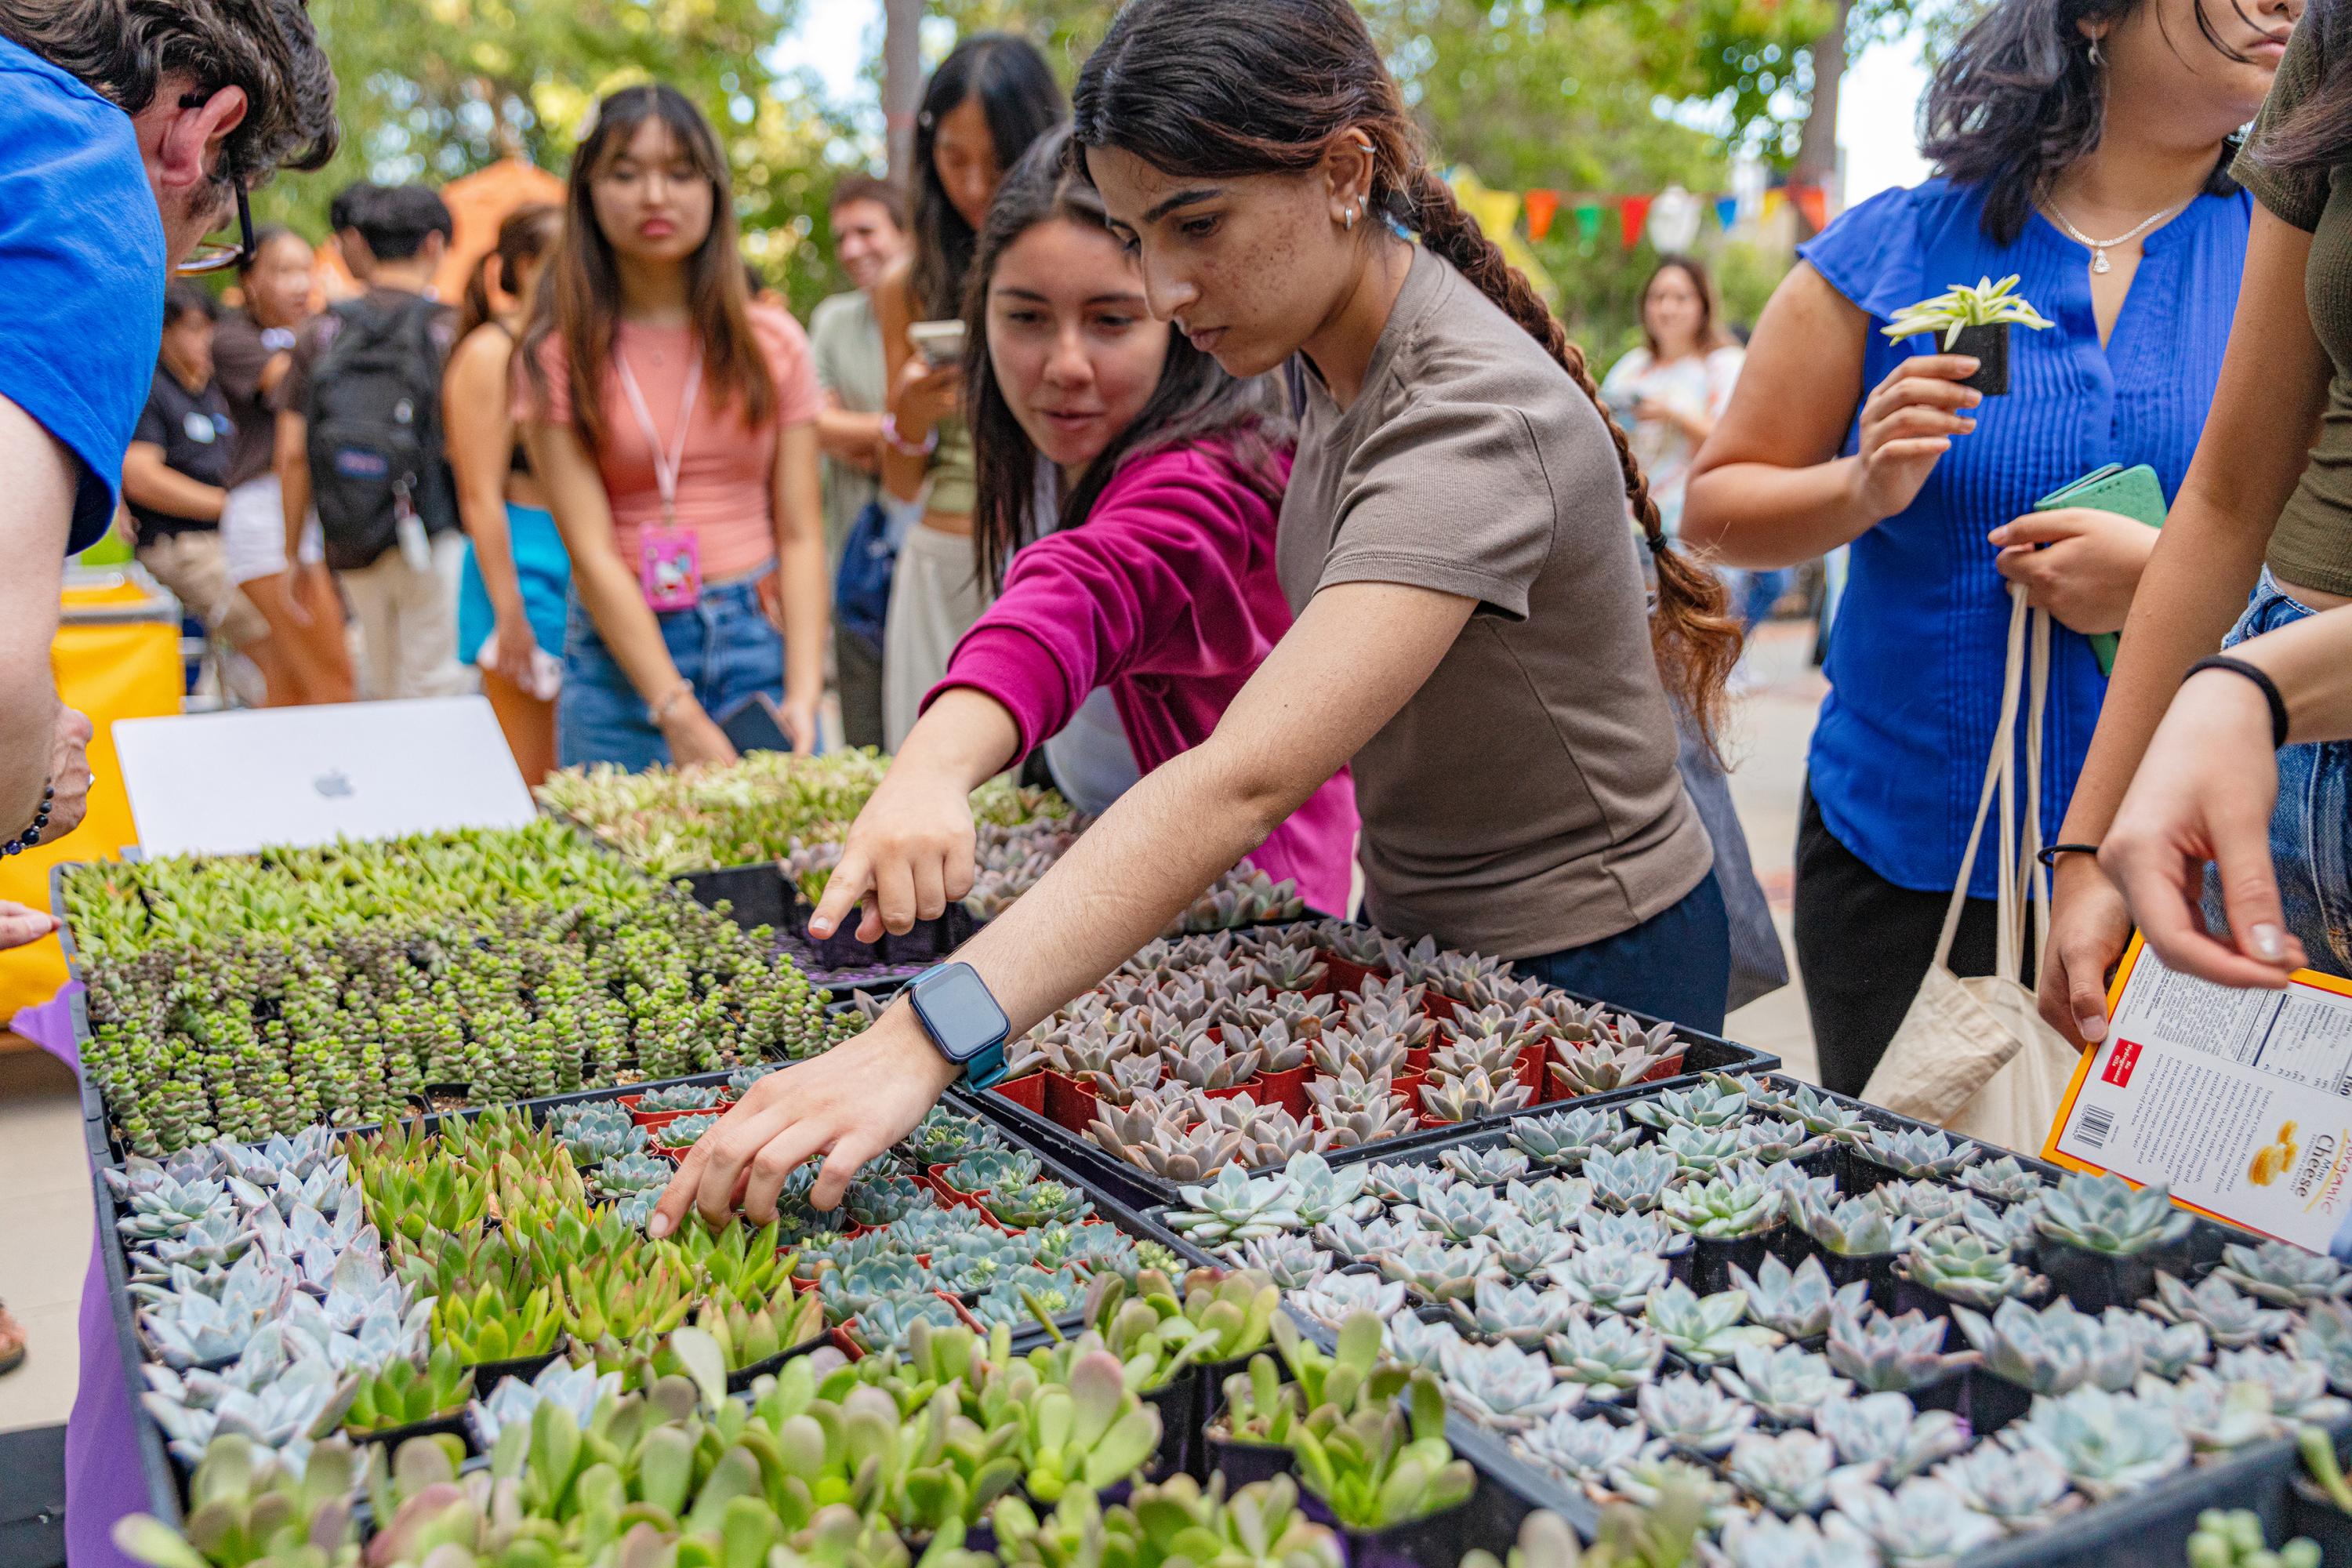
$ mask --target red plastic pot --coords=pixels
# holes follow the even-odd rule
[[[1519,1082],[1528,1092],[1530,1104],[1539,1103],[1548,1098],[1549,1074],[1548,1068],[1549,1056],[1541,1042],[1523,1047],[1516,1066],[1516,1075]]]
[[[1203,1099],[1230,1100],[1244,1098],[1255,1105],[1272,1103],[1259,1089],[1260,1079],[1255,1076],[1238,1084],[1222,1089],[1202,1090]]]
[[[1044,1115],[1074,1134],[1083,1135],[1087,1127],[1096,1118],[1097,1098],[1093,1090],[1069,1076],[1050,1068],[1039,1075],[1045,1079]]]
[[[1407,1047],[1404,1056],[1407,1074],[1425,1074],[1429,1068],[1433,1048],[1429,1045]]]
[[[1686,1051],[1678,1050],[1647,1072],[1640,1081],[1644,1082],[1661,1081],[1680,1075],[1684,1070],[1683,1064]]]
[[[1368,980],[1386,980],[1389,976],[1385,971],[1370,968],[1326,952],[1322,958],[1328,969],[1326,984],[1332,993],[1341,994],[1360,991]]]
[[[1045,1114],[1045,1105],[1046,1082],[1045,1073],[1039,1072],[1003,1081],[994,1086],[991,1090],[1037,1114]]]
[[[1417,1070],[1396,1075],[1391,1079],[1392,1090],[1417,1117],[1423,1112],[1423,1103],[1420,1091],[1426,1079],[1426,1072]]]
[[[1278,1072],[1259,1072],[1253,1080],[1258,1089],[1257,1101],[1262,1104],[1279,1104],[1292,1115],[1302,1120],[1308,1114],[1309,1103],[1305,1087],[1313,1070],[1309,1063]]]
[[[970,1193],[955,1187],[946,1174],[953,1167],[945,1163],[934,1163],[928,1168],[925,1177],[942,1202],[949,1206],[977,1207],[979,1199],[985,1194],[986,1189]]]

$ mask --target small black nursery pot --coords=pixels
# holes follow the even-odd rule
[[[1951,347],[1945,352],[1974,357],[1979,361],[1979,369],[1958,384],[1975,389],[1987,397],[2009,393],[2009,353],[2011,325],[2008,321],[1964,326]]]

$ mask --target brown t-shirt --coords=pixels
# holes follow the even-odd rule
[[[237,427],[226,482],[230,489],[270,472],[274,452],[275,416],[259,386],[268,361],[291,343],[265,342],[264,331],[242,308],[224,310],[215,328],[213,349],[215,378]]]
[[[2305,9],[2246,146],[2233,163],[2232,173],[2274,216],[2314,236],[2305,274],[2306,303],[2314,331],[2331,361],[2332,374],[2320,432],[2295,489],[2279,517],[2267,551],[2267,564],[2282,581],[2336,595],[2352,595],[2352,163],[2281,171],[2262,161],[2264,135],[2318,91],[2331,69],[2342,69],[2352,46],[2352,16],[2344,5],[2315,5]]]
[[[1356,401],[1343,413],[1312,375],[1277,542],[1277,573],[1295,612],[1327,584],[1397,582],[1473,598],[1481,605],[1424,685],[1353,760],[1370,918],[1391,932],[1517,959],[1588,944],[1622,932],[1679,901],[1712,868],[1712,846],[1678,779],[1675,721],[1650,650],[1643,582],[1613,447],[1598,410],[1544,350],[1444,260],[1418,248]]]

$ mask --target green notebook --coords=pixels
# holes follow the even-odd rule
[[[2143,464],[2127,468],[2111,462],[2034,502],[2034,511],[2085,507],[2130,517],[2153,528],[2161,528],[2168,508],[2159,479],[2152,467]],[[2119,639],[2116,633],[2094,634],[2089,639],[2104,676],[2111,674]]]

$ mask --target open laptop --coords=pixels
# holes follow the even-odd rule
[[[530,822],[536,811],[486,699],[472,697],[317,706],[119,721],[111,731],[142,855],[248,853],[271,845],[310,846],[348,837],[376,838],[463,826],[514,826]]]

